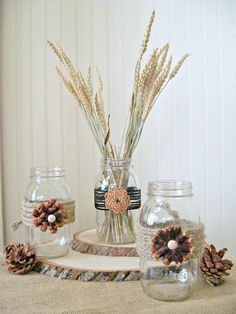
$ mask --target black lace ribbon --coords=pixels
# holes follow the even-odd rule
[[[127,193],[130,197],[131,205],[126,209],[128,210],[132,210],[137,209],[141,207],[141,190],[133,187],[128,187],[126,191],[127,191]],[[94,190],[94,204],[96,209],[101,210],[110,210],[105,208],[105,192],[106,194],[107,190],[101,190],[101,188],[99,188]]]

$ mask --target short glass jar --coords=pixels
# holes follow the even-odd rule
[[[100,241],[102,242],[114,244],[126,244],[135,242],[136,238],[134,227],[137,217],[137,211],[141,204],[141,192],[136,174],[134,172],[130,159],[104,159],[101,164],[101,170],[95,185],[94,194],[94,200],[96,211],[96,217],[97,235]]]
[[[75,205],[71,195],[70,189],[65,181],[65,173],[64,168],[58,167],[37,167],[31,169],[31,180],[26,189],[24,199],[22,203],[22,221],[28,228],[28,244],[35,248],[37,257],[42,258],[51,258],[63,256],[67,254],[72,240],[72,230],[71,223],[74,222],[75,214]]]
[[[198,261],[203,249],[204,241],[204,227],[200,220],[199,215],[194,207],[192,197],[192,186],[191,182],[185,181],[157,181],[149,183],[148,189],[148,198],[141,211],[138,224],[138,239],[137,244],[140,260],[141,282],[145,293],[149,296],[160,300],[173,301],[181,300],[189,297],[195,286],[198,278]]]

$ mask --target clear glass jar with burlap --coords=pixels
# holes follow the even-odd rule
[[[31,180],[26,189],[24,199],[22,202],[22,222],[27,226],[28,242],[36,251],[36,255],[40,258],[52,258],[66,255],[70,247],[72,236],[72,230],[71,226],[75,219],[75,203],[71,195],[70,189],[65,181],[65,173],[64,168],[58,167],[48,167],[40,168],[31,168]]]
[[[198,277],[198,266],[204,243],[204,227],[200,220],[198,212],[194,207],[192,189],[192,183],[185,181],[157,181],[149,183],[148,189],[148,198],[146,202],[143,206],[138,220],[137,229],[137,247],[140,259],[141,282],[145,293],[151,297],[162,300],[167,300],[172,301],[185,299],[191,294],[196,284]]]

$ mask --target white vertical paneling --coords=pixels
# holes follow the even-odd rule
[[[134,73],[136,61],[139,51],[140,39],[144,32],[140,28],[138,32],[136,25],[140,25],[140,2],[135,0],[127,1],[123,0],[123,31],[123,39],[125,50],[129,55],[129,59],[126,52],[124,59],[123,79],[124,83],[123,87],[124,89],[125,103],[127,107],[129,106],[132,98],[132,87],[134,84]],[[135,167],[136,172],[139,177],[140,183],[145,187],[144,177],[142,174],[143,169],[142,164],[142,157],[140,153],[141,152],[138,147],[133,157],[133,163]],[[123,120],[125,124],[126,117],[124,116]],[[146,21],[149,19],[146,17]],[[142,193],[144,196],[144,190]]]
[[[64,160],[63,155],[63,146],[61,120],[62,122],[61,97],[61,87],[60,81],[57,75],[55,75],[54,64],[56,64],[56,60],[55,56],[52,52],[47,49],[45,59],[46,57],[46,86],[47,90],[46,95],[46,112],[47,120],[46,122],[48,126],[47,131],[47,135],[48,165],[63,165]],[[58,42],[61,42],[61,8],[60,1],[56,0],[46,1],[46,35],[46,39]],[[43,43],[46,48],[46,42],[44,41]]]
[[[80,228],[87,228],[95,225],[95,212],[93,209],[93,195],[95,171],[94,152],[95,145],[89,128],[85,119],[78,108],[77,111],[77,129],[78,137],[77,150],[79,161],[78,176],[79,180],[78,201],[78,220]],[[81,70],[83,75],[87,78],[88,66],[91,65],[93,77],[95,70],[92,57],[94,53],[93,46],[93,39],[92,22],[93,10],[92,1],[82,0],[76,2],[76,12],[75,10],[76,18],[76,66]],[[88,163],[92,166],[87,167]],[[100,7],[103,8],[103,2]],[[100,47],[101,51],[104,48]],[[96,51],[98,48],[96,44]]]
[[[190,156],[191,152],[190,147],[190,120],[189,118],[190,104],[188,100],[189,85],[185,83],[189,81],[188,69],[189,65],[188,60],[181,70],[179,71],[177,79],[171,82],[173,89],[171,103],[172,101],[172,115],[174,116],[173,135],[172,134],[174,140],[173,147],[174,179],[175,178],[189,179],[191,175],[190,170],[190,164],[191,160]],[[188,50],[187,41],[186,13],[185,6],[186,0],[179,0],[178,2],[171,0],[171,16],[172,14],[171,23],[172,34],[171,45],[171,51],[174,56],[174,60],[175,64]]]
[[[0,164],[0,248],[1,252],[3,251],[4,241],[4,230],[3,213],[3,203],[2,199],[3,187],[3,183],[2,176],[3,178],[2,169],[2,164]],[[2,155],[2,148],[0,145],[0,152]]]
[[[137,29],[136,25],[140,23],[139,15],[140,15],[139,9],[139,5],[138,1],[134,0],[127,1],[123,0],[121,6],[122,4],[123,14],[122,18],[124,23],[121,23],[122,31],[122,36],[123,46],[125,53],[123,63],[124,61],[123,72],[123,77],[124,85],[123,83],[125,102],[127,108],[129,103],[130,104],[132,96],[132,91],[131,87],[133,86],[134,82],[134,73],[136,60],[138,56],[140,40],[140,35]]]
[[[0,164],[0,250],[3,251],[4,239],[4,231],[3,212],[3,201],[2,197],[3,193],[3,180],[2,161]],[[2,159],[3,155],[2,130],[2,113],[3,111],[2,104],[0,101],[0,159]],[[0,63],[0,81],[2,81],[2,63]],[[2,42],[2,23],[0,26],[0,42]],[[0,84],[0,99],[2,99],[2,84]],[[0,4],[0,15],[2,19],[2,1]],[[0,60],[2,60],[2,46],[1,44],[0,53]]]
[[[49,124],[48,126],[47,105],[47,98],[46,94],[48,90],[46,75],[46,30],[47,25],[46,12],[46,0],[39,1],[33,0],[31,2],[31,59],[32,79],[31,83],[32,99],[31,97],[32,105],[32,124],[33,144],[32,142],[33,150],[33,166],[48,165],[48,146],[47,141]]]
[[[155,149],[157,141],[156,140],[156,136],[150,137],[150,134],[156,134],[156,112],[157,108],[154,108],[151,116],[147,119],[147,123],[144,128],[140,144],[137,149],[135,153],[135,164],[138,163],[140,168],[138,173],[141,179],[141,185],[145,187],[142,192],[142,197],[145,198],[146,196],[146,188],[149,181],[155,179],[157,175],[156,166],[156,157]],[[134,61],[136,61],[140,47],[140,45],[144,37],[146,26],[149,20],[151,14],[153,10],[153,1],[149,0],[144,2],[140,0],[141,1],[137,1],[138,7],[138,22],[140,26],[138,34],[138,38],[136,40],[136,51],[133,55]],[[147,51],[147,56],[144,56],[144,60],[147,60],[148,56],[152,53],[157,44],[155,40],[156,36],[155,37],[155,26],[152,31],[150,41],[150,45]],[[147,164],[152,165],[152,167],[146,167]],[[152,147],[152,152],[149,151],[149,147]],[[134,69],[135,65],[132,64],[132,68]],[[130,23],[127,23],[128,28]],[[157,19],[159,14],[157,12]],[[130,92],[132,91],[130,87]],[[142,161],[145,160],[145,162]]]
[[[236,171],[235,165],[236,159],[236,135],[236,125],[235,121],[236,113],[236,95],[235,91],[236,81],[236,29],[236,1],[228,1],[227,7],[222,1],[218,1],[219,38],[220,66],[221,98],[221,107],[222,123],[221,122],[223,146],[222,150],[222,178],[221,183],[222,205],[222,218],[221,222],[222,226],[222,230],[221,245],[228,247],[230,251],[235,252],[235,241],[233,235],[235,231],[236,212],[235,209],[235,193]],[[209,234],[209,238],[214,241],[213,235]]]
[[[197,209],[198,209],[204,222],[206,221],[206,213],[205,209],[206,195],[206,135],[205,112],[206,103],[205,94],[205,74],[204,70],[205,66],[205,61],[203,45],[203,11],[201,6],[195,1],[186,1],[186,16],[187,38],[187,50],[190,55],[188,58],[189,78],[188,87],[188,103],[190,114],[191,139],[190,140],[191,148],[190,155],[191,177],[194,187],[194,192]]]
[[[69,94],[67,90],[63,87],[62,97],[63,105],[62,111],[63,119],[63,126],[62,124],[63,131],[64,165],[66,170],[67,180],[72,189],[72,193],[75,196],[76,204],[78,204],[79,175],[78,155],[78,151],[77,147],[78,143],[77,124],[78,120],[77,115],[78,108],[77,108],[73,97]],[[61,44],[63,48],[74,63],[77,58],[76,53],[76,11],[75,13],[76,6],[74,0],[61,0],[62,6],[61,8],[62,12],[62,23],[61,27],[62,33]]]
[[[222,203],[222,195],[221,188],[222,174],[221,170],[222,164],[222,128],[221,130],[222,123],[220,89],[221,89],[219,75],[220,75],[219,58],[218,26],[217,9],[216,2],[212,0],[203,1],[204,11],[204,27],[203,31],[205,35],[204,44],[206,62],[204,71],[205,71],[206,88],[207,92],[205,96],[206,98],[206,119],[207,127],[206,134],[207,138],[206,161],[207,175],[206,179],[207,187],[206,218],[207,232],[214,238],[216,242],[220,242],[222,233],[222,227],[221,223],[222,217],[221,213]],[[214,211],[214,223],[212,223],[213,215]],[[218,228],[215,227],[217,224]]]
[[[19,28],[19,36],[20,46],[18,51],[20,51],[19,56],[19,70],[20,70],[18,75],[19,79],[18,83],[20,96],[18,100],[20,108],[18,110],[19,114],[18,118],[20,127],[19,134],[21,134],[19,141],[21,148],[21,157],[19,161],[20,167],[20,178],[21,182],[18,181],[18,186],[20,190],[19,198],[21,198],[26,185],[29,179],[29,170],[32,165],[33,161],[33,135],[32,131],[33,127],[32,119],[32,90],[31,51],[31,35],[32,37],[31,28],[31,5],[30,0],[22,0],[18,5],[19,19],[20,23]]]
[[[124,123],[122,117],[126,116],[127,110],[127,105],[125,104],[124,91],[124,82],[123,78],[125,51],[124,47],[123,36],[123,28],[122,23],[123,17],[122,2],[112,0],[107,2],[107,11],[108,45],[108,52],[109,56],[108,65],[109,77],[108,75],[109,83],[109,111],[111,115],[111,140],[114,145],[119,146],[123,128]]]
[[[158,174],[158,178],[167,179],[173,178],[174,174],[174,128],[175,118],[173,115],[173,83],[172,81],[166,89],[160,96],[156,104],[156,120],[158,123],[157,131],[158,147]],[[156,35],[159,39],[159,46],[163,46],[164,44],[168,42],[172,45],[172,33],[173,29],[172,24],[172,17],[173,13],[171,10],[171,2],[169,1],[158,1],[156,4],[157,17],[156,21],[157,25],[157,31]]]
[[[4,61],[2,64],[2,93],[3,115],[3,148],[4,170],[4,205],[5,227],[6,239],[17,240],[17,234],[12,235],[9,229],[10,223],[19,218],[17,209],[18,203],[18,167],[17,140],[18,142],[17,133],[17,119],[16,115],[17,113],[16,106],[17,102],[16,95],[17,81],[16,79],[17,75],[16,71],[17,67],[16,62],[16,4],[17,3],[13,0],[3,2],[3,18],[2,20],[3,30],[7,28],[8,32],[2,32],[2,57]],[[12,189],[14,185],[14,193]]]
[[[3,127],[4,195],[3,193],[6,240],[16,240],[19,235],[12,236],[8,226],[20,216],[18,210],[25,186],[28,180],[29,168],[34,165],[60,164],[66,167],[67,179],[78,206],[77,219],[74,230],[95,226],[95,211],[93,207],[93,189],[100,155],[85,121],[73,98],[62,85],[53,68],[57,61],[54,55],[46,46],[46,38],[59,42],[79,69],[86,75],[88,64],[92,65],[94,86],[96,88],[95,66],[98,66],[103,78],[105,107],[111,114],[112,141],[119,146],[131,95],[135,64],[143,34],[152,9],[156,9],[157,16],[153,29],[149,50],[169,42],[175,63],[185,52],[190,52],[190,57],[177,76],[161,95],[144,129],[142,138],[134,156],[135,167],[139,175],[144,199],[148,181],[158,178],[192,179],[194,187],[196,205],[206,225],[208,240],[219,246],[227,246],[236,255],[236,248],[232,237],[235,218],[235,206],[234,189],[236,181],[236,153],[235,149],[236,115],[236,5],[234,0],[207,0],[203,1],[187,0],[137,0],[39,0],[5,0],[1,2],[3,7],[2,58],[2,109]]]
[[[90,50],[90,54],[87,53],[87,55],[90,59],[93,71],[93,76],[94,88],[96,89],[97,85],[96,70],[96,66],[101,74],[103,83],[103,98],[105,109],[106,115],[108,115],[110,105],[109,100],[109,92],[108,85],[109,87],[108,74],[108,50],[109,46],[107,32],[108,32],[107,25],[108,20],[107,11],[108,7],[107,4],[107,0],[98,0],[94,1],[91,1],[91,30],[91,47],[87,47],[87,50]],[[96,150],[96,161],[97,165],[95,168],[95,172],[99,171],[98,170],[101,157],[97,149]],[[93,143],[94,142],[91,136],[90,137]],[[88,64],[89,60],[85,63]],[[83,21],[80,22],[83,24]],[[99,27],[96,26],[99,25]]]

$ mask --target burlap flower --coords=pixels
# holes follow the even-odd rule
[[[130,197],[125,189],[121,187],[117,188],[115,188],[105,193],[105,205],[106,209],[109,209],[115,213],[121,213],[125,211],[130,205],[131,204]]]
[[[162,259],[164,265],[168,266],[171,262],[175,262],[177,265],[181,265],[185,261],[189,259],[190,254],[194,249],[191,238],[187,236],[185,232],[181,230],[181,228],[178,224],[167,228],[158,230],[156,234],[152,239],[152,250],[153,256],[157,259]]]

